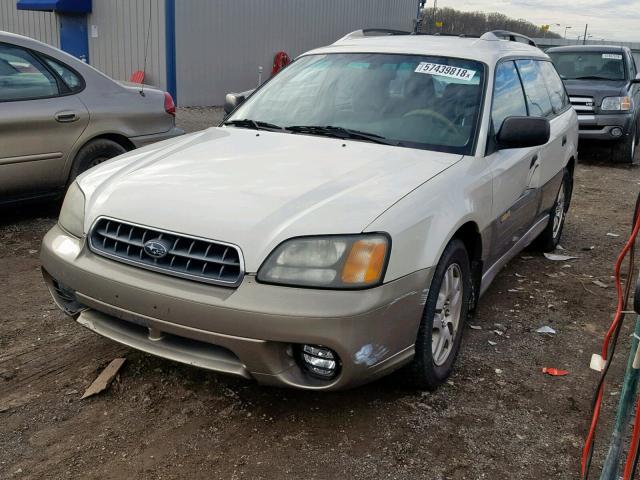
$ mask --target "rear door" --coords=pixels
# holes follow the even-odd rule
[[[9,197],[41,193],[64,185],[64,165],[72,147],[88,124],[89,116],[87,109],[75,94],[83,86],[82,81],[74,72],[52,60],[46,60],[25,49],[0,42],[0,131],[2,135],[2,147],[0,151],[0,200]],[[54,66],[70,75],[66,81],[55,71]]]
[[[493,175],[493,195],[494,241],[491,251],[492,263],[511,249],[528,229],[534,220],[538,203],[537,191],[532,187],[531,179],[535,164],[538,160],[540,147],[497,150],[487,156]],[[513,116],[527,116],[527,104],[517,69],[513,61],[506,61],[498,64],[496,68],[492,108],[493,131],[497,135],[505,118]]]

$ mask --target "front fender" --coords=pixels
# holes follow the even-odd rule
[[[435,266],[446,246],[461,226],[469,222],[475,222],[481,234],[487,231],[491,223],[492,197],[492,177],[487,162],[482,157],[465,157],[459,162],[430,180],[392,206],[367,227],[364,231],[386,231],[392,236],[392,251],[384,282],[391,281],[421,269]],[[483,242],[483,251],[486,247],[487,242]]]

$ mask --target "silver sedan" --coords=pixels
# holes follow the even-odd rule
[[[0,31],[0,204],[36,197],[59,194],[79,174],[103,161],[147,144],[179,135],[184,133],[175,127],[175,106],[170,94],[150,86],[115,81],[99,71],[62,51],[33,39]]]

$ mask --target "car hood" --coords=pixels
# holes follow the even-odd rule
[[[625,89],[627,82],[620,80],[613,81],[593,80],[586,79],[584,80],[564,80],[565,86],[569,95],[572,96],[586,96],[593,97],[597,100],[597,104],[601,104],[601,99],[608,96],[614,96],[625,95]]]
[[[460,160],[459,155],[328,138],[232,128],[212,128],[207,130],[134,151],[109,161],[79,177],[78,182],[86,197],[85,232],[99,216],[107,216],[143,225],[236,244],[243,250],[247,272],[255,272],[268,253],[278,244],[288,238],[304,235],[360,233],[378,216],[406,194]]]

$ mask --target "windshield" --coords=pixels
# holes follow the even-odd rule
[[[243,127],[264,125],[285,128],[288,133],[333,136],[410,147],[471,155],[474,142],[483,89],[483,65],[474,61],[432,56],[350,53],[305,56],[293,63],[247,101],[225,123]]]
[[[558,53],[550,52],[549,54],[558,72],[563,79],[585,79],[608,80],[625,80],[625,71],[622,53],[610,52],[593,52],[576,52]]]

